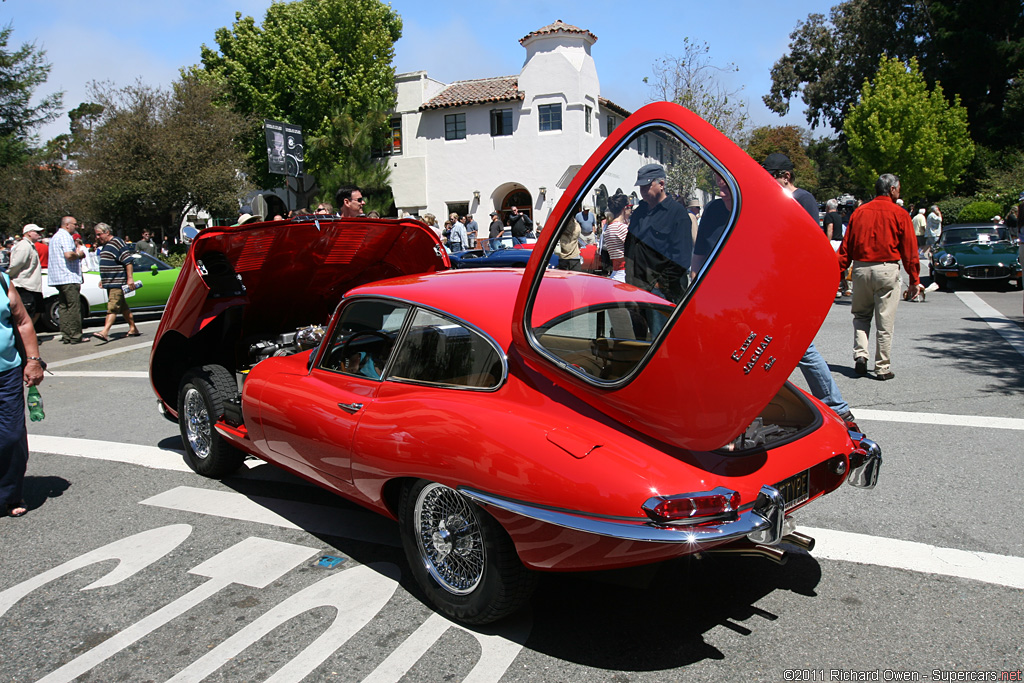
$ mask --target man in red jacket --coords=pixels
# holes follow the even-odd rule
[[[890,350],[901,286],[899,263],[901,259],[910,279],[910,299],[924,291],[919,276],[920,268],[914,230],[909,214],[895,202],[900,197],[900,181],[894,174],[882,174],[875,183],[876,197],[854,211],[838,254],[840,274],[852,263],[853,291],[851,309],[854,319],[854,357],[856,374],[867,375],[868,339],[873,316],[876,324],[875,378],[879,380],[888,380],[895,377],[890,368]]]

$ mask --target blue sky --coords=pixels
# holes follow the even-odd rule
[[[395,65],[398,72],[424,70],[441,82],[517,74],[526,55],[518,40],[530,32],[559,19],[593,32],[599,38],[592,51],[601,83],[602,95],[629,109],[636,109],[650,99],[650,91],[642,80],[658,57],[681,52],[684,37],[709,44],[711,61],[717,65],[735,64],[740,70],[725,77],[726,85],[743,90],[753,122],[759,125],[795,124],[805,126],[802,101],[794,101],[790,115],[782,118],[764,108],[760,98],[770,90],[770,66],[787,51],[790,32],[812,12],[826,14],[838,0],[736,0],[629,3],[601,0],[555,3],[530,0],[439,1],[395,0],[391,4],[404,20],[403,36],[396,45]],[[181,0],[155,3],[135,0],[4,0],[0,5],[0,23],[15,25],[9,48],[33,41],[45,49],[53,66],[50,79],[42,91],[65,90],[65,111],[87,100],[87,84],[95,80],[125,85],[139,79],[150,85],[166,85],[176,78],[180,67],[197,63],[201,44],[213,46],[215,29],[232,24],[236,10],[261,22],[270,0]],[[69,120],[64,116],[39,132],[42,140],[66,132]]]

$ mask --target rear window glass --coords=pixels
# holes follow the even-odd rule
[[[497,350],[478,333],[455,321],[430,311],[420,309],[416,313],[396,355],[393,369],[389,373],[388,380],[402,380],[456,387],[487,389],[497,387],[502,380],[503,366]]]
[[[738,214],[737,185],[724,168],[703,156],[688,137],[672,126],[658,123],[641,127],[623,142],[587,183],[560,225],[552,247],[559,269],[545,271],[527,312],[528,328],[536,347],[564,369],[600,384],[625,382],[652,353],[682,307],[713,265],[715,256],[728,238]]]

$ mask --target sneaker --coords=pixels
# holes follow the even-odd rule
[[[876,373],[875,377],[877,380],[884,381],[890,380],[894,378],[894,373],[890,371],[883,373]]]
[[[867,358],[859,358],[855,360],[855,371],[858,376],[865,376],[867,373]]]

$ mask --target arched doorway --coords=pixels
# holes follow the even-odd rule
[[[526,214],[533,220],[533,215],[532,198],[529,192],[524,189],[520,188],[513,190],[507,194],[501,203],[501,216],[502,220],[506,225],[512,206],[518,207],[520,213]]]

